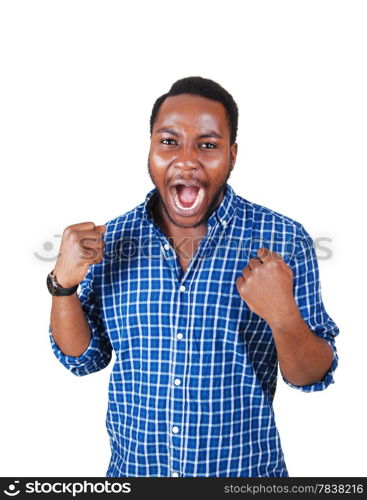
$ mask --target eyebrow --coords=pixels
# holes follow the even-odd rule
[[[219,134],[213,131],[209,131],[205,133],[198,136],[198,138],[208,138],[212,137],[220,139],[224,138]]]
[[[161,128],[157,130],[156,133],[166,133],[176,136],[178,136],[178,134],[175,130],[167,128]]]
[[[198,138],[200,139],[213,137],[219,139],[223,139],[223,137],[219,134],[214,131],[210,130],[205,133],[199,135]],[[179,134],[173,129],[167,128],[161,128],[156,131],[156,133],[167,133],[176,136],[177,138]]]

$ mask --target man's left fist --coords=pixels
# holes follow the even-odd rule
[[[293,272],[278,253],[270,251],[268,248],[262,247],[257,250],[258,257],[250,259],[248,265],[242,270],[242,276],[237,278],[236,283],[239,294],[253,312],[264,319],[269,324],[282,322],[292,313],[299,310],[293,295]]]

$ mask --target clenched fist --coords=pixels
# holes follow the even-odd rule
[[[105,226],[97,226],[92,222],[85,222],[69,226],[64,230],[57,262],[53,272],[62,288],[68,288],[78,284],[82,281],[87,273],[89,265],[98,263],[103,259],[105,243],[103,239],[103,234],[105,231]]]
[[[268,248],[262,247],[257,250],[258,257],[250,259],[248,265],[242,270],[242,276],[237,278],[236,283],[239,294],[253,312],[264,319],[270,325],[282,321],[287,318],[290,313],[294,313],[298,308],[293,293],[293,272],[278,253],[272,252]]]

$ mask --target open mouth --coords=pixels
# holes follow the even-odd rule
[[[179,184],[172,187],[171,190],[173,198],[174,203],[180,211],[189,212],[193,212],[199,209],[204,197],[205,191],[202,187],[182,184]]]

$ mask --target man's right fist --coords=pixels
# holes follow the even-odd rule
[[[106,228],[102,225],[97,227],[93,222],[84,222],[66,227],[63,233],[58,258],[53,273],[61,287],[66,288],[72,287],[78,284],[83,280],[87,273],[89,265],[101,262],[104,256],[105,241],[103,239],[103,234]]]

